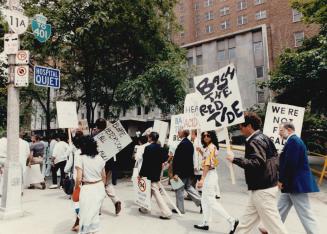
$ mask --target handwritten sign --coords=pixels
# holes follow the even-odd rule
[[[148,210],[151,210],[151,181],[147,179],[144,177],[139,180],[137,179],[139,178],[135,177],[133,179],[133,184],[135,195],[135,203],[140,206]]]
[[[236,70],[233,64],[230,64],[217,71],[199,76],[194,77],[195,89],[197,93],[201,95],[201,100],[199,104],[199,109],[201,121],[201,131],[205,131],[214,130],[221,127],[225,127],[235,125],[244,122],[243,108],[237,80]]]
[[[77,111],[76,102],[57,101],[56,103],[57,113],[57,117],[59,128],[78,128],[78,120]]]
[[[270,137],[274,143],[276,148],[280,150],[284,147],[285,141],[282,137],[279,136],[279,125],[284,122],[291,122],[294,124],[295,130],[296,135],[301,136],[302,125],[304,116],[305,108],[301,107],[283,104],[273,103],[269,102],[267,108],[265,121],[263,131],[263,133]]]
[[[117,122],[111,125],[110,125],[105,129],[94,137],[98,144],[98,146],[100,150],[100,154],[105,161],[107,161],[113,157],[119,152],[132,142],[132,140],[123,127],[120,122],[121,121],[117,121]]]
[[[168,123],[163,121],[155,120],[154,123],[153,127],[153,131],[159,133],[159,140],[161,144],[162,148],[164,145],[166,140],[168,128]]]

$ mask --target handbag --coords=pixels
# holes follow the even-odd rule
[[[73,178],[74,162],[74,152],[73,155],[73,162],[71,170],[69,174],[71,175],[68,175],[64,178],[63,183],[63,188],[64,192],[68,195],[72,195],[74,191],[75,182]]]

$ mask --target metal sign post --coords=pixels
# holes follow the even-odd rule
[[[22,178],[22,171],[21,166],[19,162],[19,104],[19,90],[14,86],[15,68],[15,62],[16,52],[8,54],[9,75],[8,82],[7,119],[7,160],[5,164],[4,176],[3,191],[1,199],[0,216],[1,219],[13,218],[14,217],[19,217],[23,215],[21,200]],[[9,1],[10,10],[12,6]]]

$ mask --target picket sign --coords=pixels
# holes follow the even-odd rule
[[[168,123],[163,121],[157,120],[154,121],[153,130],[151,131],[157,132],[159,135],[159,141],[162,147],[164,146],[167,134],[168,128]]]
[[[137,177],[133,177],[135,178],[132,178],[135,195],[135,203],[140,206],[148,210],[151,210],[151,181],[149,180],[145,177],[143,177],[139,179]]]
[[[180,211],[177,207],[175,203],[173,202],[168,194],[162,185],[161,182],[158,183],[160,191],[162,191],[164,195],[167,199],[168,201],[173,207],[177,212],[179,216],[183,216],[182,215]]]

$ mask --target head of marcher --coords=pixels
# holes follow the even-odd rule
[[[75,135],[72,140],[72,141],[76,148],[80,148],[80,141],[83,136],[84,135],[82,131],[78,130],[79,131],[76,131]]]
[[[104,118],[100,118],[96,120],[95,123],[94,135],[98,134],[99,133],[105,129],[106,129],[107,125],[107,123],[105,119]]]
[[[180,139],[187,138],[188,137],[190,133],[189,130],[185,129],[180,129],[178,132],[178,136]]]
[[[88,135],[89,136],[82,136],[79,140],[79,146],[82,155],[86,155],[92,157],[96,157],[94,156],[98,155],[97,145],[96,141],[92,137]]]
[[[245,111],[244,116],[245,121],[239,125],[240,130],[243,136],[247,137],[251,136],[254,132],[260,129],[262,123],[261,119],[256,113],[250,112],[246,112]]]
[[[293,123],[289,122],[284,122],[279,125],[279,134],[282,138],[286,139],[292,134],[295,132],[295,128]]]
[[[201,142],[204,148],[208,146],[211,142],[212,143],[218,148],[219,148],[218,141],[216,134],[214,131],[206,131],[201,134]]]
[[[159,138],[159,134],[156,132],[151,132],[148,136],[148,142],[155,143],[157,143]]]
[[[32,143],[36,143],[40,141],[40,136],[38,135],[33,135],[32,138]]]

